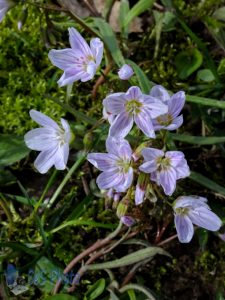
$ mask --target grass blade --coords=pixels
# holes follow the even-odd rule
[[[209,137],[193,136],[177,134],[170,133],[170,137],[171,136],[173,140],[175,140],[191,144],[206,145],[211,145],[220,143],[224,143],[225,141],[225,137],[221,137],[211,136]]]

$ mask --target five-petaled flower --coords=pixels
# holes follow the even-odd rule
[[[59,86],[64,86],[72,83],[79,80],[85,82],[92,79],[96,72],[97,68],[100,64],[102,59],[103,53],[103,44],[99,38],[95,38],[91,39],[90,43],[90,47],[81,35],[73,28],[69,28],[69,39],[71,47],[66,49],[60,50],[54,50],[54,49],[49,52],[49,59],[51,60],[52,64],[63,70],[64,72],[62,76],[58,82]]]
[[[30,115],[32,119],[43,127],[30,130],[24,137],[27,147],[33,150],[41,151],[34,163],[35,168],[41,173],[44,174],[54,165],[56,169],[61,170],[65,170],[68,159],[69,153],[69,144],[71,137],[70,129],[69,125],[66,120],[61,118],[61,127],[57,123],[47,116],[35,110],[31,110]]]
[[[134,72],[131,66],[127,64],[124,64],[120,69],[118,72],[118,75],[121,80],[128,80],[134,73]]]
[[[111,125],[109,133],[110,136],[119,137],[125,137],[129,133],[133,126],[134,121],[142,131],[147,137],[155,138],[155,134],[152,122],[151,120],[156,117],[167,112],[167,106],[160,101],[153,97],[148,95],[142,94],[141,90],[135,86],[131,86],[126,93],[116,93],[108,95],[103,101],[103,104],[107,112],[112,114],[116,116]]]
[[[209,206],[206,204],[207,200],[206,198],[195,196],[181,196],[175,201],[173,206],[175,217],[175,225],[177,232],[179,241],[182,243],[188,243],[192,238],[194,233],[194,229],[193,224],[211,231],[217,231],[221,227],[222,223],[220,219],[216,214],[211,211]]]
[[[118,192],[124,192],[131,186],[133,179],[133,169],[131,166],[132,150],[129,144],[126,140],[122,139],[117,139],[110,137],[106,141],[106,148],[109,153],[90,153],[87,157],[88,161],[101,171],[104,171],[97,177],[97,184],[100,189],[107,189],[114,188]]]
[[[13,1],[9,0],[0,0],[0,22],[1,22],[7,12],[15,3]]]
[[[165,88],[159,85],[156,85],[151,89],[150,94],[151,96],[156,98],[160,100],[160,101],[168,106],[168,112],[159,116],[153,120],[154,129],[157,130],[165,129],[168,130],[174,130],[180,127],[183,123],[183,116],[179,115],[185,103],[185,94],[182,90],[172,95],[171,97]]]
[[[164,151],[152,148],[145,148],[141,151],[145,161],[139,168],[142,172],[146,173],[150,173],[150,177],[152,181],[154,181],[159,185],[161,185],[166,195],[171,196],[175,190],[176,186],[176,181],[179,179],[184,178],[190,175],[190,171],[183,153],[179,151],[168,151],[164,153]]]

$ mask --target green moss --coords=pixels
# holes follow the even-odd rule
[[[10,133],[23,134],[34,125],[29,116],[29,110],[33,108],[58,119],[65,114],[61,108],[46,97],[52,85],[57,86],[55,81],[50,80],[49,71],[51,65],[48,59],[48,50],[44,45],[40,31],[40,17],[33,8],[29,10],[29,17],[26,22],[21,31],[16,30],[16,22],[10,19],[10,12],[5,19],[1,26],[0,45],[1,43],[0,62],[1,67],[0,74],[0,80],[1,84],[0,93],[0,130],[5,133]],[[14,17],[22,9],[19,7],[14,8],[12,12]],[[53,95],[61,99],[61,93],[58,89]]]

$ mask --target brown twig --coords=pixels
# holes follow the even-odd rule
[[[96,99],[99,86],[105,81],[105,76],[107,76],[107,75],[110,71],[112,67],[112,63],[109,63],[108,65],[103,72],[104,75],[101,75],[96,82],[93,88],[92,93],[92,98],[95,100]]]
[[[91,253],[95,252],[97,249],[101,248],[111,242],[112,239],[119,234],[123,225],[121,221],[118,226],[115,231],[114,231],[110,234],[104,239],[96,241],[94,244],[85,250],[73,259],[67,266],[64,270],[63,273],[64,275],[71,271],[78,262]],[[53,291],[53,294],[56,294],[59,290],[63,280],[59,279],[56,284]]]
[[[157,244],[157,246],[161,246],[166,244],[175,239],[175,237],[176,239],[178,235],[176,234],[172,236]]]
[[[169,221],[165,221],[163,224],[162,229],[161,227],[161,231],[158,223],[157,226],[157,234],[155,239],[154,244],[158,244],[160,241],[162,237],[162,236],[164,233],[170,222]]]

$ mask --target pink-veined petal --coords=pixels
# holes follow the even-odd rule
[[[120,113],[125,111],[125,104],[126,102],[125,93],[116,93],[109,95],[103,100],[103,104],[107,111],[108,112],[114,115],[116,115],[120,114]]]
[[[122,158],[128,160],[130,160],[132,155],[132,150],[128,141],[122,138],[117,138],[109,136],[106,141],[106,148],[108,152],[117,156],[117,158]]]
[[[41,152],[37,157],[34,163],[35,168],[42,174],[48,173],[47,172],[55,163],[55,156],[58,149],[57,147],[52,147],[46,150]]]
[[[79,50],[82,52],[83,56],[87,56],[92,55],[91,50],[86,41],[85,40],[75,28],[68,28],[69,34],[69,38],[70,44],[72,49]]]
[[[91,39],[90,43],[90,47],[96,62],[96,66],[99,66],[102,60],[103,54],[103,50],[104,46],[102,42],[99,38],[94,38],[92,39]]]
[[[54,164],[56,169],[59,170],[63,170],[67,167],[66,166],[68,160],[69,152],[69,145],[67,144],[62,145],[64,146],[58,147],[58,149],[55,155],[55,162]]]
[[[31,150],[41,151],[49,149],[51,147],[57,147],[58,143],[58,140],[57,142],[55,131],[50,128],[44,128],[46,127],[42,128],[39,128],[33,129],[26,133],[24,137],[25,142],[28,148],[33,149]]]
[[[58,81],[59,88],[66,85],[71,84],[74,82],[79,80],[84,77],[85,74],[85,77],[87,73],[82,70],[84,69],[76,68],[69,68],[68,70],[67,68],[61,77]],[[90,77],[89,73],[88,76]]]
[[[196,225],[211,231],[215,231],[219,230],[222,224],[222,222],[220,218],[217,215],[207,208],[203,206],[199,206],[201,207],[196,208],[193,210],[189,210],[188,215],[192,222]]]
[[[155,138],[155,134],[150,114],[147,111],[143,110],[136,115],[134,115],[134,120],[138,128],[140,128],[143,133],[148,137],[153,138]]]
[[[153,148],[152,148],[147,147],[142,150],[142,154],[145,160],[145,161],[154,160],[159,157],[163,157],[164,156],[164,152],[161,150]]]
[[[126,99],[129,100],[140,100],[138,99],[142,97],[142,93],[139,87],[135,86],[131,86],[133,87],[130,87],[126,93]]]
[[[166,89],[162,86],[160,85],[156,85],[154,86],[153,86],[150,92],[150,94],[151,96],[160,100],[163,102],[167,102],[170,98],[170,96]]]
[[[177,180],[176,173],[176,172],[172,167],[167,170],[163,170],[159,172],[160,183],[163,188],[165,194],[171,196],[175,190],[176,186],[176,178]]]
[[[173,95],[168,103],[169,112],[173,117],[177,117],[181,111],[185,103],[185,93],[182,91],[180,91]]]
[[[128,112],[122,112],[116,117],[112,124],[110,128],[109,133],[110,136],[119,137],[123,138],[124,137],[129,133],[133,126],[133,116],[130,116],[126,113]]]
[[[189,243],[191,240],[193,236],[194,232],[193,224],[192,223],[188,216],[176,214],[175,217],[175,225],[178,236],[179,241],[182,243]]]
[[[100,174],[97,178],[96,182],[99,188],[102,189],[106,189],[113,188],[118,185],[120,184],[123,179],[123,175],[121,172],[120,174],[118,170],[116,171],[106,171]]]
[[[59,130],[59,127],[57,123],[49,117],[42,113],[33,109],[29,111],[30,115],[30,116],[35,122],[44,127],[50,127],[54,129]]]
[[[183,115],[181,115],[177,117],[172,120],[171,124],[165,127],[164,128],[170,131],[178,129],[183,123]]]
[[[128,171],[128,172],[123,174],[123,178],[121,182],[117,185],[114,186],[114,189],[118,192],[124,192],[131,186],[133,179],[133,169],[130,167]]]
[[[69,68],[76,67],[76,60],[79,56],[79,53],[69,48],[70,49],[56,50],[54,49],[49,52],[48,56],[53,65],[59,68],[64,71]]]
[[[106,153],[91,153],[87,155],[87,160],[91,163],[98,169],[102,171],[108,171],[115,170],[116,166],[116,160],[118,160],[118,159],[114,154]]]
[[[139,165],[139,170],[140,170],[145,173],[151,173],[157,170],[157,167],[156,160],[152,159],[154,160],[152,160],[145,162],[140,166]]]

